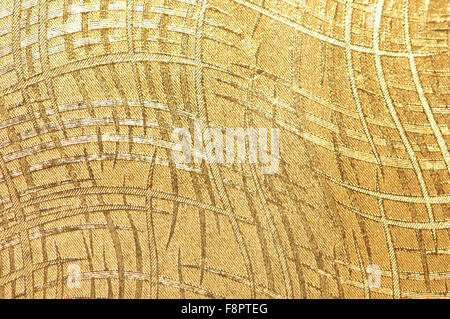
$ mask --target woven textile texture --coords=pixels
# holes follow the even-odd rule
[[[450,298],[450,136],[449,3],[444,0],[14,0],[0,3],[0,298]],[[172,132],[176,128],[194,129],[195,121],[205,128],[275,128],[279,130],[279,168],[275,174],[263,174],[256,163],[195,163],[180,165],[172,160]]]

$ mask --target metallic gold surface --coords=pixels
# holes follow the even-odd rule
[[[0,2],[0,298],[449,298],[450,264],[450,115],[449,24],[448,1],[440,0],[203,0],[17,0]],[[171,131],[179,126],[193,129],[194,120],[199,120],[203,128],[263,127],[280,129],[280,165],[277,174],[262,175],[256,164],[203,164],[176,165],[171,159]],[[368,285],[377,275],[380,285]]]

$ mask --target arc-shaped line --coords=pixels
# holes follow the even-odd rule
[[[144,196],[145,196],[145,213],[147,236],[148,247],[150,260],[150,278],[149,283],[150,297],[153,299],[158,298],[159,294],[159,285],[158,280],[159,274],[158,253],[158,249],[156,240],[154,223],[153,216],[153,200],[154,194],[153,185],[153,181],[155,170],[155,164],[156,154],[157,148],[155,147],[150,165]]]
[[[393,298],[397,299],[401,298],[400,282],[399,275],[398,265],[394,246],[391,233],[389,227],[389,225],[387,221],[386,214],[384,206],[383,199],[377,197],[378,207],[381,214],[381,219],[385,235],[386,243],[388,250],[388,252],[392,277],[393,293]],[[380,185],[378,171],[376,174],[376,188],[379,192]]]
[[[329,44],[344,48],[346,47],[346,42],[338,39],[333,38],[308,28],[300,24],[294,20],[286,16],[274,11],[269,9],[263,8],[258,5],[245,0],[231,0],[234,2],[250,9],[254,11],[262,14],[272,19],[299,31],[304,34],[317,39],[325,42]],[[351,45],[350,48],[354,51],[371,54],[377,54],[382,56],[401,57],[407,57],[409,54],[405,52],[400,52],[380,50],[375,50],[374,48],[361,46],[357,45]],[[430,56],[437,53],[415,53],[414,56]]]
[[[446,165],[448,173],[450,174],[450,156],[448,148],[441,131],[435,119],[432,111],[429,105],[422,86],[416,65],[414,56],[412,52],[412,46],[410,34],[409,17],[409,0],[404,0],[404,4],[403,8],[404,12],[403,16],[404,18],[404,31],[406,46],[408,53],[409,53],[408,58],[411,72],[416,89],[424,111],[426,115],[434,134],[440,149]]]
[[[369,130],[365,115],[363,111],[354,74],[352,58],[351,39],[351,29],[352,25],[351,23],[353,7],[353,0],[348,0],[345,4],[345,23],[344,34],[346,46],[345,49],[345,58],[347,66],[352,94],[355,102],[358,115],[365,134],[377,164],[383,175],[383,168],[379,154],[377,150],[371,134]]]
[[[249,253],[243,237],[242,233],[238,224],[224,185],[221,176],[220,171],[216,163],[206,163],[210,171],[228,217],[242,256],[243,257],[247,273],[252,283],[251,288],[251,296],[255,297],[255,284],[253,270]],[[202,57],[202,33],[205,13],[208,6],[207,0],[203,0],[201,3],[201,7],[196,17],[197,23],[195,37],[195,87],[197,102],[197,108],[203,132],[206,129],[208,122],[203,86],[204,71],[203,68],[204,65]]]
[[[450,204],[450,195],[443,195],[433,196],[425,198],[421,196],[414,196],[410,195],[380,192],[362,187],[343,182],[318,170],[314,169],[315,172],[326,179],[342,187],[350,189],[366,195],[383,198],[388,200],[409,203],[424,204],[428,203],[433,204]]]
[[[292,298],[292,286],[289,268],[286,261],[287,260],[285,252],[281,243],[280,236],[274,222],[274,220],[265,195],[262,189],[260,181],[256,173],[255,164],[250,164],[250,169],[251,177],[255,185],[257,194],[261,203],[268,226],[271,237],[277,253],[282,270],[286,294],[288,298]],[[246,104],[244,118],[244,126],[247,130],[249,126],[248,109],[248,105],[251,105],[251,96],[250,92],[253,88],[253,84],[255,73],[250,80],[246,92],[247,103]],[[258,53],[260,46],[259,46],[255,53],[254,60],[256,69],[258,62]]]
[[[391,97],[388,88],[384,75],[379,48],[380,36],[380,30],[381,18],[384,2],[384,0],[379,0],[377,3],[373,33],[373,46],[375,54],[374,56],[377,76],[384,99],[386,105],[396,126],[398,132],[407,152],[410,161],[416,176],[423,196],[430,221],[434,223],[435,219],[430,201],[429,195],[423,176],[419,163],[401,122],[399,118]],[[432,229],[431,231],[433,236],[435,247],[437,247],[437,237],[436,230]]]

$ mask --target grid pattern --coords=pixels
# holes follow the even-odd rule
[[[450,270],[450,129],[450,79],[448,41],[448,2],[419,0],[310,0],[17,0],[0,2],[0,298],[449,298]],[[261,175],[256,164],[203,164],[175,165],[171,158],[171,130],[177,126],[193,129],[196,119],[205,127],[274,127],[280,129],[280,168],[276,175]],[[381,287],[368,288],[369,264],[381,268]],[[67,284],[73,264],[81,269],[81,287],[71,289]]]

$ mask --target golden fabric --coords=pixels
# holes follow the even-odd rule
[[[449,298],[450,172],[448,2],[423,0],[310,0],[17,0],[0,2],[0,172],[0,297],[5,298],[406,298]],[[276,174],[262,175],[255,164],[203,164],[175,165],[170,156],[171,131],[177,127],[192,128],[196,118],[205,127],[235,128],[239,127],[278,128],[280,132],[280,166]],[[379,268],[379,286],[368,285]],[[79,286],[68,285],[73,278],[80,279]]]

